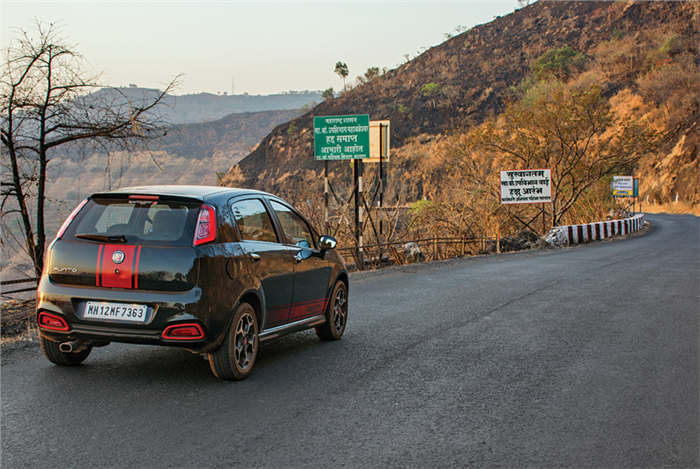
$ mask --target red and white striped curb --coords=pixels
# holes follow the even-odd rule
[[[573,244],[578,244],[605,239],[614,236],[628,234],[640,230],[644,224],[644,214],[639,214],[630,218],[617,220],[613,220],[580,225],[573,225],[557,227],[552,229],[546,238],[547,242],[555,246],[567,246]]]

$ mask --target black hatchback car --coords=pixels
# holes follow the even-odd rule
[[[51,362],[60,365],[77,365],[85,360],[93,348],[116,342],[176,346],[207,356],[213,373],[221,379],[244,379],[254,366],[259,342],[313,327],[321,340],[339,339],[345,330],[348,310],[348,275],[342,258],[334,249],[337,241],[329,236],[319,236],[310,224],[286,201],[265,192],[229,188],[196,186],[144,186],[94,194],[81,203],[64,223],[48,250],[46,266],[37,291],[37,317],[42,351]]]

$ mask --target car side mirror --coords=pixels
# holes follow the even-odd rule
[[[324,235],[319,238],[318,244],[321,250],[320,255],[322,259],[325,257],[325,252],[333,249],[337,246],[337,242],[335,238],[329,235]]]

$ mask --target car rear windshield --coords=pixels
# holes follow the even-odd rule
[[[78,214],[64,234],[63,239],[165,246],[187,246],[192,245],[197,217],[201,203],[200,201],[183,199],[175,200],[153,196],[149,199],[128,197],[129,196],[107,197],[93,197]]]

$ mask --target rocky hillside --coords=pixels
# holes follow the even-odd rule
[[[570,2],[540,1],[513,13],[467,31],[435,47],[396,69],[361,83],[334,99],[326,100],[307,113],[274,129],[250,155],[232,167],[224,179],[224,184],[268,190],[294,199],[302,191],[319,191],[323,164],[313,160],[313,115],[369,114],[371,120],[390,119],[392,158],[388,185],[390,196],[396,199],[402,192],[408,201],[426,197],[440,180],[434,146],[440,135],[478,124],[503,110],[519,84],[531,74],[530,65],[547,51],[567,46],[590,57],[601,71],[599,85],[606,97],[611,98],[627,90],[653,102],[639,78],[656,50],[665,53],[658,59],[673,62],[675,57],[684,57],[694,71],[698,65],[698,2]],[[648,195],[662,201],[678,194],[684,200],[698,202],[698,105],[696,100],[677,104],[673,123],[666,115],[662,130],[665,140],[659,154],[642,162],[636,173],[642,177],[642,197]],[[338,185],[350,183],[348,163],[331,162],[332,174]],[[424,86],[432,83],[437,85],[437,93]]]

